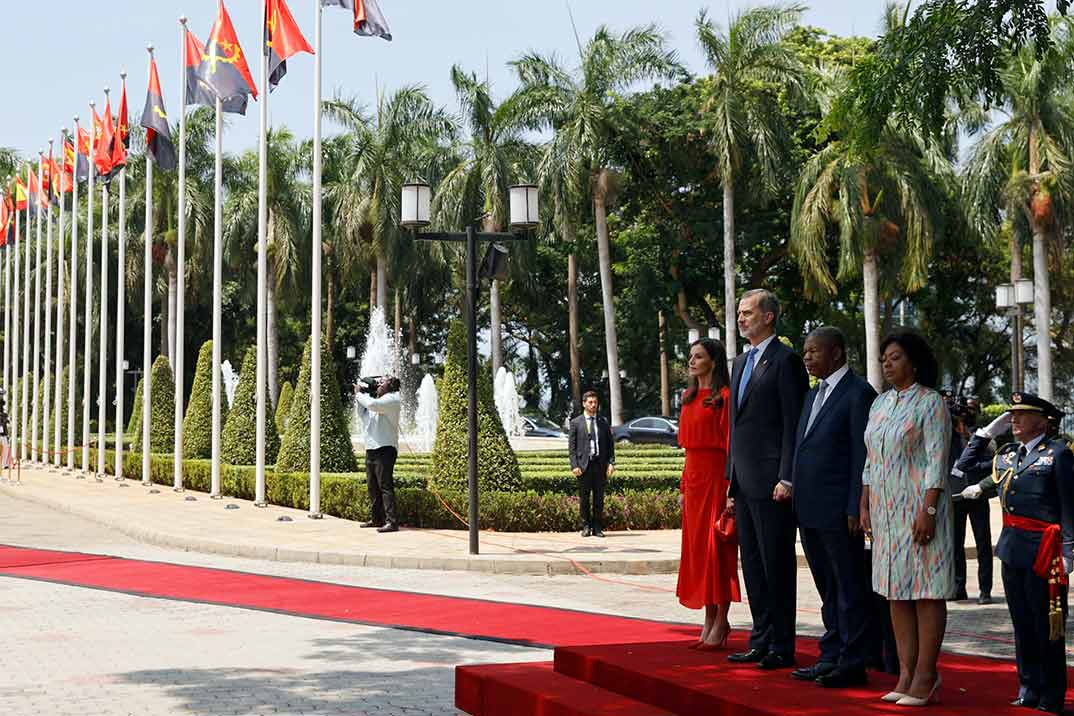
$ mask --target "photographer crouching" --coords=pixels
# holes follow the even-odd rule
[[[370,378],[360,378],[355,388],[355,397],[364,431],[366,458],[367,489],[371,502],[371,520],[360,523],[360,527],[375,527],[379,533],[397,532],[399,528],[396,508],[393,471],[398,452],[399,424],[401,411],[400,380],[393,376],[379,376]]]

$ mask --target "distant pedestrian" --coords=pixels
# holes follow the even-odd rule
[[[569,455],[572,474],[579,479],[580,506],[582,525],[581,536],[604,537],[603,526],[603,512],[606,481],[615,471],[615,448],[610,427],[606,419],[598,415],[599,397],[595,391],[587,391],[583,396],[583,413],[572,420],[569,432]]]
[[[356,395],[359,413],[365,434],[367,487],[371,504],[371,520],[360,523],[361,527],[375,527],[380,533],[395,532],[399,529],[394,486],[394,466],[398,455],[399,425],[401,411],[400,380],[393,376],[384,376],[373,380],[361,380]]]

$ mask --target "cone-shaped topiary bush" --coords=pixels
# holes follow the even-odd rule
[[[213,345],[211,340],[204,342],[200,350],[193,382],[191,395],[184,418],[183,441],[184,458],[197,459],[209,459],[212,455],[212,359]],[[221,384],[221,425],[227,422],[227,403]]]
[[[154,362],[150,379],[151,397],[150,453],[171,453],[174,449],[175,388],[171,366],[166,356],[160,354]],[[140,451],[142,443],[141,412],[139,409],[137,430],[134,436],[133,451]]]
[[[320,443],[321,469],[325,472],[352,472],[357,470],[357,464],[341,402],[334,361],[326,345],[322,344],[321,357],[321,430]],[[284,437],[276,470],[282,472],[309,472],[311,434],[310,417],[311,395],[311,339],[307,339],[296,390],[291,405],[287,431]]]
[[[466,491],[468,476],[468,429],[467,348],[463,323],[456,320],[449,330],[447,357],[443,376],[439,385],[439,418],[432,459],[431,479],[438,488]],[[521,488],[522,480],[518,461],[505,433],[495,406],[491,376],[487,370],[478,370],[478,478],[480,491],[514,491]]]
[[[243,361],[240,378],[235,390],[234,400],[229,411],[228,417],[223,429],[221,441],[221,457],[224,462],[233,465],[254,465],[256,461],[256,401],[255,397],[256,371],[256,349],[252,345],[247,351]],[[280,447],[280,442],[274,420],[265,420],[265,464],[275,464]],[[271,405],[266,384],[266,409]]]
[[[275,415],[275,420],[278,432],[281,436],[286,433],[289,420],[290,407],[293,399],[294,391],[293,387],[290,382],[285,382],[281,388],[277,402],[277,407]]]
[[[129,438],[133,438],[136,433],[140,433],[142,422],[142,408],[143,383],[144,377],[140,377],[135,388],[135,395],[133,404],[126,429],[126,434]]]

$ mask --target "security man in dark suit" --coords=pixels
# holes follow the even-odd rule
[[[841,688],[866,684],[865,672],[869,588],[864,568],[864,537],[859,521],[859,504],[862,490],[861,479],[866,457],[864,437],[871,406],[877,395],[871,385],[853,372],[846,363],[846,336],[836,327],[823,326],[811,332],[804,343],[804,364],[811,375],[820,380],[806,396],[798,425],[792,477],[792,497],[804,551],[822,602],[822,618],[825,629],[817,664],[792,670],[791,677],[813,681],[827,688]]]
[[[1002,446],[994,457],[992,475],[961,492],[963,500],[998,494],[1003,512],[1003,528],[995,551],[1002,564],[1002,579],[1013,624],[1020,689],[1013,704],[1058,714],[1063,712],[1067,682],[1065,651],[1065,625],[1067,614],[1067,577],[1074,554],[1074,456],[1064,441],[1053,438],[1062,414],[1049,402],[1033,394],[1014,392],[1010,411],[976,434],[958,464],[969,464],[984,454],[990,440],[1011,426],[1015,441]]]
[[[729,456],[727,462],[729,504],[735,512],[743,573],[753,622],[747,651],[729,655],[730,662],[753,663],[766,670],[794,667],[797,558],[795,552],[795,519],[789,498],[791,485],[796,433],[808,380],[802,359],[778,339],[775,332],[779,314],[779,300],[768,290],[756,289],[744,293],[739,303],[737,321],[740,334],[750,342],[749,350],[734,360],[731,383]]]
[[[966,524],[969,520],[977,552],[979,594],[977,598],[978,605],[992,604],[991,591],[993,580],[993,556],[989,504],[987,500],[958,500],[953,502],[954,526],[954,547],[956,594],[952,601],[967,600],[967,564],[965,548]],[[968,403],[962,403],[948,392],[944,392],[954,424],[951,447],[951,458],[952,466],[947,480],[949,494],[956,495],[968,487],[991,475],[994,450],[989,446],[983,453],[978,449],[977,461],[958,462],[972,438],[972,422],[974,415]]]
[[[569,433],[569,451],[572,473],[579,478],[580,506],[583,528],[580,534],[584,537],[593,536],[603,538],[603,510],[606,481],[614,473],[615,449],[609,423],[597,414],[599,399],[596,391],[587,391],[583,396],[583,413],[572,420]]]

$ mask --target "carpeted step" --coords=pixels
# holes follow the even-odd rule
[[[474,716],[674,716],[667,711],[600,688],[555,672],[550,661],[456,667],[455,700],[456,707]]]

